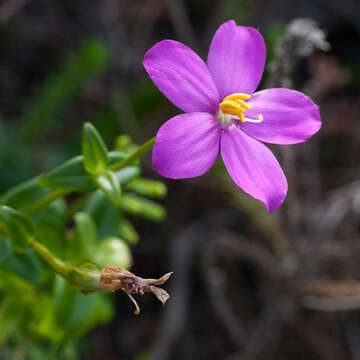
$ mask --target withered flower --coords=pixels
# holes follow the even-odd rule
[[[100,283],[100,287],[106,290],[113,292],[120,290],[124,291],[135,305],[135,315],[140,314],[140,309],[136,301],[132,296],[132,294],[138,294],[142,295],[146,292],[152,292],[164,306],[170,296],[166,291],[158,286],[164,284],[172,274],[172,272],[167,273],[158,279],[144,279],[135,275],[122,267],[116,266],[106,266],[101,272]]]

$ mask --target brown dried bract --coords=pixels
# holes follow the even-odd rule
[[[172,274],[172,272],[166,274],[158,279],[144,279],[135,275],[122,267],[116,266],[107,266],[101,271],[100,287],[106,290],[113,292],[120,290],[124,291],[129,297],[136,307],[135,314],[139,314],[140,310],[135,300],[132,296],[132,294],[138,294],[142,295],[146,292],[151,292],[162,302],[163,306],[170,297],[166,291],[158,286],[164,284]]]

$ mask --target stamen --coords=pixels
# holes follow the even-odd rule
[[[220,109],[217,116],[220,123],[225,126],[236,119],[233,118],[236,118],[243,123],[248,121],[254,123],[259,123],[263,121],[262,115],[260,114],[257,119],[251,119],[244,116],[244,111],[252,109],[252,106],[244,100],[249,100],[251,97],[251,95],[243,93],[235,93],[225,97],[219,106]]]
[[[230,100],[235,100],[233,101],[242,100],[247,100],[251,98],[251,95],[243,93],[234,93],[224,98],[223,101]]]
[[[247,118],[246,117],[244,122],[247,121],[245,122],[257,123],[261,123],[263,121],[263,117],[262,114],[259,114],[258,117],[258,119],[253,119]]]
[[[131,294],[127,293],[128,296],[135,306],[135,310],[134,313],[135,315],[139,315],[140,313],[140,309],[136,301],[132,296]]]
[[[247,110],[251,110],[251,105],[247,103],[244,101],[240,100],[236,100],[237,103],[241,105],[241,106]]]
[[[220,108],[223,113],[225,114],[229,114],[237,116],[239,119],[243,114],[243,110],[242,106],[235,101],[231,100],[225,100],[220,104]]]

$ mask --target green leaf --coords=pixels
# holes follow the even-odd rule
[[[131,153],[133,149],[133,147],[130,136],[124,134],[117,137],[115,143],[115,149],[120,150],[118,151],[123,151],[127,153]]]
[[[49,340],[55,343],[59,343],[64,337],[65,330],[56,324],[55,318],[55,314],[53,301],[53,297],[47,294],[41,298],[41,302],[39,305],[39,297],[37,296],[36,300],[37,300],[33,307],[33,311],[35,312],[36,320],[35,319],[30,323],[32,327],[32,332],[41,337]],[[43,359],[48,359],[49,354],[47,353],[48,356]],[[55,360],[58,357],[54,357]]]
[[[117,176],[119,180],[121,185],[124,185],[128,183],[140,175],[140,167],[138,166],[131,165],[116,171],[116,176]]]
[[[24,214],[5,205],[0,205],[0,219],[6,227],[13,247],[15,250],[20,252],[24,251],[29,247],[30,243],[33,239],[34,233],[34,225],[32,221],[29,217]]]
[[[23,310],[17,306],[17,294],[12,293],[7,296],[3,299],[1,303],[0,314],[0,345],[3,345],[7,338],[15,333],[18,329],[23,316]]]
[[[119,236],[122,238],[127,242],[131,244],[136,244],[139,240],[139,236],[132,224],[126,219],[122,218],[119,224],[118,231],[119,229]]]
[[[108,153],[109,159],[109,165],[111,165],[117,162],[124,160],[128,155],[123,152],[119,151],[112,151]]]
[[[39,186],[38,182],[38,178],[34,178],[26,182],[20,184],[12,188],[3,195],[0,199],[0,203],[17,209],[22,211],[26,209],[35,202],[47,195],[50,191]]]
[[[66,214],[67,206],[64,199],[58,199],[36,213],[33,217],[35,224],[35,238],[57,256],[63,258],[66,248],[66,242],[64,241],[66,228]]]
[[[54,307],[56,318],[58,324],[66,324],[72,310],[74,299],[76,295],[76,291],[73,291],[68,288],[66,282],[63,278],[56,274],[54,285]]]
[[[44,268],[38,257],[32,248],[23,253],[19,253],[11,252],[2,265],[2,267],[16,274],[26,280],[31,282],[35,284],[39,284],[41,280]]]
[[[108,200],[102,191],[98,190],[91,195],[85,207],[84,211],[90,214],[95,221],[98,231],[98,237],[101,238],[109,236],[118,236],[118,228],[120,216],[120,211],[110,202]]]
[[[83,156],[78,156],[69,160],[47,173],[40,176],[38,180],[40,186],[46,188],[58,188],[71,190],[76,191],[88,191],[94,189],[94,183],[92,179],[86,172],[83,165]]]
[[[108,198],[116,207],[120,205],[121,199],[121,188],[120,183],[116,175],[113,171],[109,170],[105,170],[104,173],[98,176],[94,179],[99,187],[100,187]]]
[[[98,324],[104,323],[110,321],[114,314],[113,304],[110,302],[109,297],[104,294],[98,292],[90,295],[85,295],[78,291],[76,291],[76,296],[67,324],[67,338],[74,339],[81,337],[93,327]]]
[[[9,239],[5,237],[1,236],[0,237],[0,266],[4,263],[11,254],[12,252],[12,248]]]
[[[156,198],[161,198],[165,197],[167,193],[167,189],[165,185],[162,183],[158,181],[149,180],[144,178],[137,178],[130,182],[127,186],[127,190],[130,190],[135,192],[140,195]]]
[[[113,314],[113,308],[104,295],[105,294],[97,293],[90,295],[84,295],[78,291],[69,289],[66,284],[65,280],[59,276],[56,277],[54,292],[54,300],[55,318],[58,326],[64,329],[65,338],[62,340],[68,340],[78,338],[92,328],[96,324],[110,320]]]
[[[97,187],[91,175],[86,172],[83,163],[84,159],[82,155],[73,158],[60,165],[54,169],[40,176],[38,180],[39,185],[44,188],[61,189],[80,192],[93,190]],[[140,172],[140,167],[132,165],[124,168],[116,172],[116,175],[122,185],[127,183],[137,177]],[[119,152],[109,152],[109,165],[113,164],[126,158],[126,154]]]
[[[84,166],[86,170],[89,174],[96,175],[101,175],[107,168],[109,161],[108,155],[108,151],[105,144],[100,135],[93,125],[89,123],[85,123],[83,127],[82,146],[82,153],[84,157]]]
[[[160,221],[164,219],[166,215],[164,208],[160,205],[153,202],[149,200],[136,195],[128,194],[123,194],[122,199],[120,206],[123,210],[133,215],[141,216],[150,220],[155,221]]]
[[[132,259],[130,250],[126,243],[120,239],[115,237],[110,237],[101,241],[97,246],[94,252],[93,259],[94,263],[101,268],[103,268],[108,265],[115,265],[120,266],[125,268],[129,268],[132,263]]]
[[[97,239],[97,230],[95,222],[89,214],[85,212],[79,212],[74,215],[75,227],[75,238],[72,242],[72,246],[73,252],[72,257],[76,259],[76,263],[78,263],[91,259],[91,257],[95,247]]]

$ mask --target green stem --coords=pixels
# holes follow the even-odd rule
[[[52,268],[59,274],[64,277],[66,278],[69,274],[71,267],[67,265],[55,256],[43,245],[37,241],[36,240],[32,240],[30,244],[34,249],[39,256]]]
[[[70,191],[66,190],[59,189],[51,192],[47,195],[41,199],[32,204],[29,208],[27,208],[25,212],[27,215],[31,215],[47,205],[58,198],[62,197],[70,193]]]
[[[100,287],[99,283],[100,281],[100,272],[92,270],[93,271],[85,271],[82,269],[69,265],[67,265],[53,254],[51,252],[48,248],[35,240],[31,240],[30,244],[39,256],[57,273],[67,280],[70,284],[83,291],[97,291]]]
[[[150,151],[151,151],[155,143],[156,139],[156,137],[154,137],[142,145],[126,158],[123,160],[113,164],[110,167],[111,170],[115,171],[123,168],[131,164],[136,160],[137,160]]]

